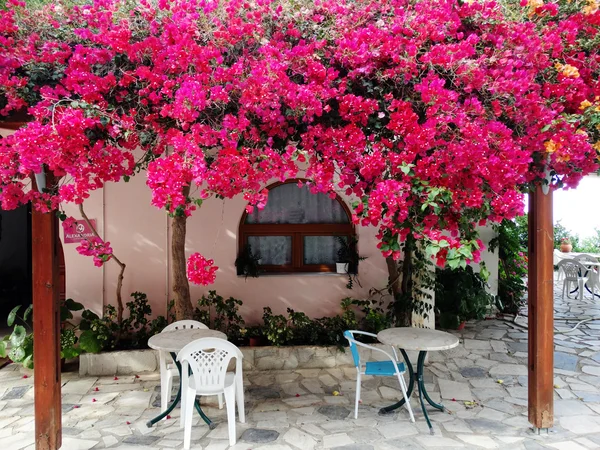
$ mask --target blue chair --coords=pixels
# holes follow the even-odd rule
[[[415,422],[414,417],[407,394],[407,389],[403,375],[405,372],[405,364],[398,361],[396,351],[392,345],[393,356],[387,352],[379,348],[360,342],[355,339],[355,335],[362,335],[377,338],[377,334],[354,330],[345,330],[344,337],[348,340],[356,369],[357,369],[357,378],[354,419],[357,419],[361,387],[361,375],[382,376],[396,376],[399,382],[402,393],[412,422]],[[377,361],[361,363],[358,346],[364,347],[385,354],[390,361]]]

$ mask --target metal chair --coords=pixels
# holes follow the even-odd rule
[[[344,337],[348,340],[356,369],[357,369],[357,376],[355,406],[354,418],[356,419],[358,415],[358,407],[360,398],[361,386],[361,375],[384,376],[396,376],[399,382],[400,386],[411,421],[415,421],[412,409],[407,394],[407,389],[403,375],[406,370],[404,362],[398,362],[398,360],[395,348],[391,346],[393,356],[387,352],[379,348],[360,342],[355,339],[355,335],[362,335],[377,338],[376,334],[355,330],[345,330]],[[390,361],[385,361],[361,362],[358,348],[359,346],[385,354]]]
[[[161,411],[165,411],[167,409],[171,395],[174,376],[179,376],[179,372],[176,366],[173,362],[168,352],[160,351],[159,354],[160,359],[159,364],[161,384]],[[209,329],[206,325],[198,321],[192,320],[181,320],[167,325],[162,331],[162,333],[185,329]],[[219,406],[220,410],[223,406],[223,401],[222,396],[218,396]]]
[[[213,338],[203,338],[192,342],[184,347],[177,356],[177,360],[182,364],[182,374],[191,374],[188,376],[182,375],[182,410],[181,424],[184,429],[184,449],[190,449],[192,419],[196,396],[224,395],[227,414],[229,437],[229,442],[232,447],[236,442],[235,405],[237,401],[239,419],[241,423],[245,422],[244,400],[243,395],[242,353],[235,345],[223,339]],[[237,359],[235,373],[227,372],[228,365],[233,358]]]
[[[588,278],[584,276],[587,270],[580,262],[573,259],[569,260],[562,260],[558,262],[558,268],[564,272],[564,277],[562,293],[562,298],[564,300],[565,290],[567,294],[567,298],[572,298],[569,294],[575,288],[572,288],[573,284],[578,290],[578,298],[582,301],[584,288],[588,280]]]

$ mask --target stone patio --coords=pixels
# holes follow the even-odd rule
[[[247,424],[237,424],[238,443],[234,449],[332,449],[365,450],[372,449],[489,448],[574,450],[600,448],[600,321],[584,324],[573,332],[555,335],[555,427],[548,433],[534,434],[527,419],[527,335],[525,329],[509,321],[488,320],[469,324],[459,333],[462,345],[449,351],[431,353],[427,367],[426,382],[433,401],[441,400],[450,412],[429,411],[436,434],[430,435],[420,409],[413,397],[416,424],[410,423],[405,408],[391,415],[379,416],[378,409],[393,402],[401,396],[393,379],[365,378],[361,403],[358,420],[353,419],[355,369],[310,369],[245,373]],[[179,426],[179,408],[172,417],[150,428],[144,424],[159,412],[159,376],[154,373],[118,377],[80,377],[73,372],[63,375],[63,450],[112,448],[126,450],[182,448],[183,433]],[[33,381],[31,377],[24,378],[18,367],[10,365],[0,371],[0,446],[2,450],[33,449]],[[192,432],[192,449],[228,449],[225,413],[210,403],[203,409],[220,426],[213,430],[197,420]],[[563,302],[556,298],[556,319],[600,315],[600,303],[591,300]],[[556,321],[558,331],[570,330],[578,320]],[[517,323],[526,324],[526,318],[518,318]]]

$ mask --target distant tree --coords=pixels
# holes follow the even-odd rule
[[[574,251],[585,253],[600,253],[600,229],[595,227],[595,236],[587,237],[583,238],[576,248],[574,245]]]

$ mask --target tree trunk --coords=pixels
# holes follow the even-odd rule
[[[175,296],[175,314],[177,320],[191,319],[193,315],[194,310],[191,303],[191,299],[189,283],[187,276],[185,250],[187,216],[183,215],[177,215],[173,218],[172,225],[172,258],[173,289]],[[183,193],[186,197],[189,194],[190,186],[183,187]]]
[[[413,277],[413,265],[412,260],[413,254],[414,238],[409,234],[405,243],[404,254],[401,271],[396,261],[389,255],[386,259],[390,285],[394,299],[394,313],[397,325],[403,327],[408,327],[412,325],[413,299],[413,288],[414,284]]]

